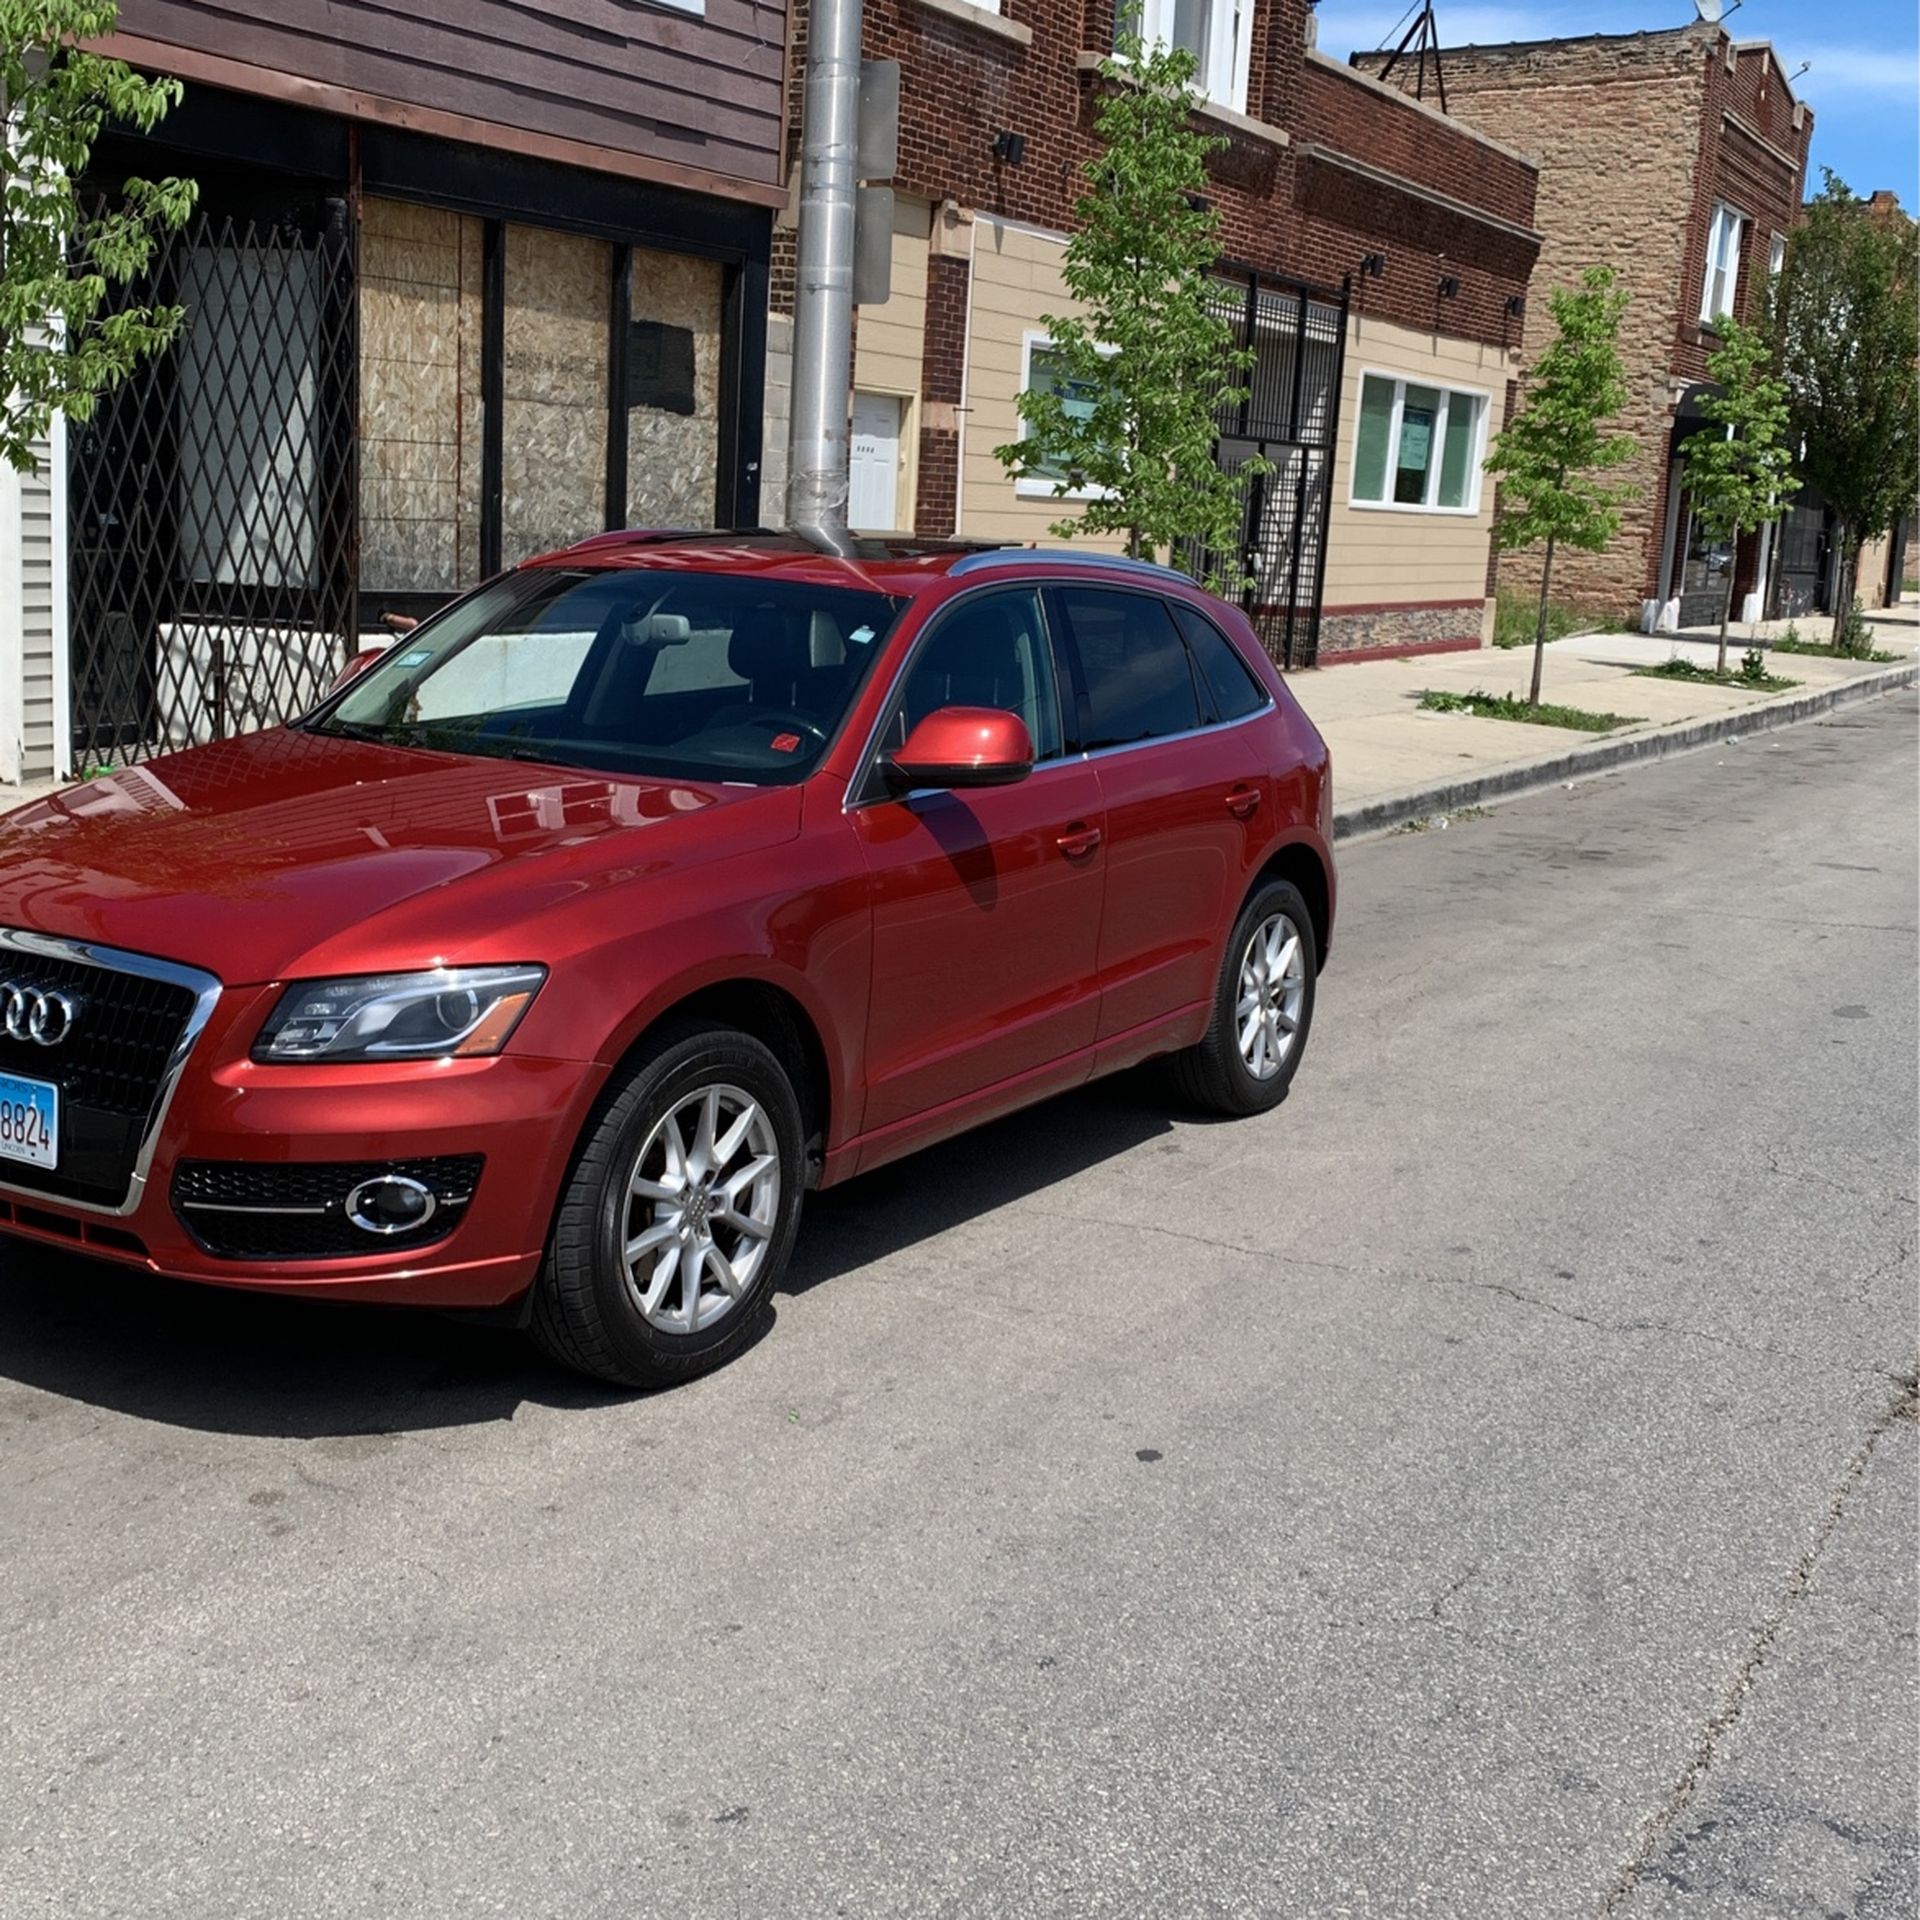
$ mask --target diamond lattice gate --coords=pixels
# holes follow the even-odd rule
[[[1214,310],[1232,329],[1235,347],[1253,349],[1252,369],[1240,381],[1247,398],[1219,414],[1216,458],[1230,472],[1258,462],[1244,492],[1241,556],[1242,603],[1269,653],[1284,668],[1312,666],[1317,656],[1325,573],[1326,544],[1344,355],[1348,296],[1242,270],[1215,283]]]
[[[123,762],[282,722],[313,706],[350,650],[356,630],[356,437],[358,342],[355,241],[346,201],[329,197],[269,219],[198,218],[170,241],[135,298],[182,306],[187,316],[174,345],[101,400],[91,421],[69,433],[71,718],[75,769]]]

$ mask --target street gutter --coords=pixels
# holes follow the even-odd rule
[[[1601,739],[1563,751],[1515,762],[1479,773],[1387,794],[1334,811],[1334,840],[1350,840],[1479,803],[1595,775],[1627,764],[1660,759],[1719,741],[1773,730],[1813,719],[1840,707],[1920,681],[1920,659],[1808,693],[1778,696],[1739,711]]]

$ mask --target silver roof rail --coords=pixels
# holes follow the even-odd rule
[[[1049,560],[1129,573],[1161,581],[1176,580],[1192,586],[1192,579],[1175,569],[1125,555],[1077,550],[1062,546],[1026,548],[1003,548],[962,555],[949,569],[950,576]]]

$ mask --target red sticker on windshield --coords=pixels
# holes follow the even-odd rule
[[[802,741],[798,733],[784,732],[775,735],[770,743],[772,750],[783,753],[789,753],[797,750]]]

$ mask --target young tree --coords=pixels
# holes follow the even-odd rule
[[[1540,704],[1553,560],[1558,546],[1603,551],[1618,530],[1621,504],[1636,490],[1606,486],[1596,477],[1628,458],[1635,444],[1632,435],[1603,433],[1602,425],[1622,408],[1628,393],[1618,350],[1619,327],[1628,301],[1609,268],[1587,268],[1577,288],[1555,288],[1548,297],[1557,332],[1527,377],[1521,408],[1493,443],[1485,468],[1500,479],[1500,516],[1493,535],[1498,548],[1515,549],[1545,543],[1529,704]]]
[[[1053,524],[1056,537],[1121,532],[1135,557],[1178,556],[1189,543],[1238,572],[1242,490],[1263,462],[1225,474],[1215,460],[1216,414],[1246,397],[1237,381],[1252,366],[1252,350],[1235,346],[1231,327],[1210,301],[1210,275],[1218,256],[1218,215],[1205,203],[1207,154],[1225,143],[1192,130],[1194,55],[1128,39],[1103,64],[1097,127],[1104,148],[1085,165],[1088,189],[1078,202],[1062,271],[1068,289],[1085,310],[1081,317],[1043,316],[1050,340],[1047,385],[1033,384],[1018,399],[1023,436],[995,453],[1015,476],[1046,478],[1057,497],[1087,492],[1083,514]]]
[[[1912,504],[1920,478],[1914,419],[1920,410],[1920,271],[1920,233],[1904,214],[1871,209],[1828,169],[1824,186],[1792,233],[1771,302],[1776,355],[1787,389],[1791,438],[1801,446],[1801,475],[1840,520],[1840,592],[1835,595],[1833,638],[1837,645],[1854,602],[1860,545],[1885,533]]]
[[[5,111],[5,146],[0,151],[0,458],[27,472],[56,412],[78,421],[87,418],[99,393],[122,381],[142,359],[166,347],[181,322],[179,308],[111,304],[110,295],[146,271],[160,236],[185,224],[195,202],[194,185],[178,179],[126,181],[116,203],[96,210],[83,205],[77,184],[102,129],[111,121],[149,132],[182,93],[178,80],[141,78],[122,62],[86,51],[76,43],[112,32],[117,12],[112,0],[0,0],[0,101]]]
[[[1726,316],[1719,323],[1721,342],[1708,361],[1709,374],[1721,391],[1700,401],[1701,414],[1721,431],[1698,432],[1687,443],[1683,483],[1696,516],[1710,531],[1731,545],[1774,519],[1799,482],[1794,476],[1785,388],[1775,371],[1765,334]],[[1733,591],[1733,568],[1730,562],[1720,621],[1717,673],[1727,672],[1727,634]]]

